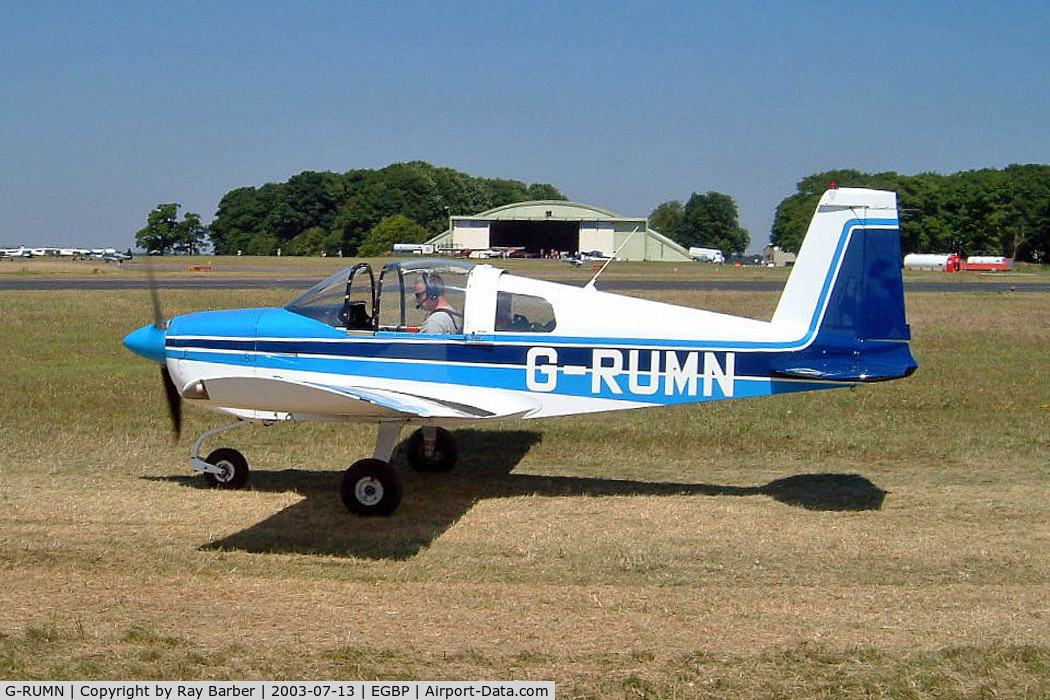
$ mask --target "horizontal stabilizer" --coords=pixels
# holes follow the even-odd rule
[[[867,383],[891,380],[908,376],[916,369],[915,365],[903,365],[897,363],[875,362],[862,359],[858,361],[853,359],[841,358],[809,361],[804,365],[772,370],[774,375],[782,377],[812,380],[816,379],[826,381],[856,383]]]

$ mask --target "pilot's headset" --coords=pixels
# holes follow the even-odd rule
[[[445,289],[443,280],[439,274],[433,273],[422,272],[422,279],[426,298],[430,300],[436,300],[444,294]],[[416,309],[422,308],[423,301],[417,299],[416,305]]]

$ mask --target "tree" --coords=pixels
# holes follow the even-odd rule
[[[564,200],[565,198],[553,185],[547,184],[532,184],[527,188],[528,199],[540,201],[553,201]]]
[[[176,237],[173,247],[175,252],[184,254],[193,255],[199,254],[204,245],[208,230],[206,226],[202,225],[198,213],[186,212],[183,221],[176,224]]]
[[[727,254],[743,254],[748,246],[750,239],[748,232],[739,226],[737,209],[734,200],[729,195],[710,191],[705,194],[693,193],[682,210],[680,219],[668,235],[684,247],[702,247],[717,248]]]
[[[217,255],[233,255],[250,247],[252,243],[251,238],[266,234],[263,224],[275,195],[276,185],[265,185],[260,188],[244,187],[233,190],[224,195],[219,204],[215,219],[210,226],[210,235],[214,250]]]
[[[181,205],[177,203],[159,204],[147,217],[147,226],[136,233],[136,245],[150,254],[165,254],[169,252],[175,252],[191,254],[197,253],[203,245],[208,229],[201,224],[199,215],[191,212],[186,213],[182,222],[177,221],[177,213]]]
[[[180,206],[177,202],[176,203],[158,204],[156,208],[148,214],[146,227],[138,231],[135,237],[137,246],[143,249],[149,254],[164,254],[171,250],[175,242],[175,235],[177,220],[177,211]]]
[[[395,243],[420,243],[426,241],[429,236],[428,231],[422,226],[408,217],[400,214],[384,218],[370,230],[358,249],[358,255],[364,257],[372,257],[381,255],[392,249]]]
[[[683,203],[679,200],[672,200],[658,205],[649,216],[649,225],[655,230],[666,235],[669,235],[676,230],[681,221],[683,214]]]

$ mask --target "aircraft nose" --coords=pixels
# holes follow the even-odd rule
[[[151,324],[142,327],[128,334],[123,341],[124,345],[133,352],[141,356],[156,362],[164,363],[166,358],[165,351],[165,330]]]

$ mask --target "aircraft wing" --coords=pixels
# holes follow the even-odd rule
[[[440,387],[434,392],[416,393],[412,390],[395,390],[387,388],[334,386],[276,378],[239,377],[214,377],[203,380],[210,401],[225,408],[270,411],[281,413],[368,419],[406,417],[463,419],[519,418],[537,409],[538,405],[527,398],[514,396],[496,390],[464,392],[463,387],[456,387],[456,400],[440,396]]]

